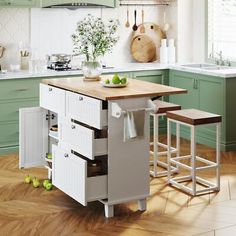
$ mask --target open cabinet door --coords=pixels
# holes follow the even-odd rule
[[[48,111],[42,108],[38,107],[34,107],[30,108],[23,108],[19,110],[19,116],[20,114],[19,120],[20,124],[19,125],[19,168],[27,168],[32,167],[41,166],[45,165],[45,158],[48,151],[48,124],[47,115]]]

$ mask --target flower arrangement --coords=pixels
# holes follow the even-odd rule
[[[107,52],[111,52],[114,46],[117,42],[119,38],[116,34],[119,24],[118,20],[110,19],[107,25],[103,22],[101,18],[95,17],[90,14],[82,20],[77,23],[77,27],[75,32],[72,36],[73,44],[74,47],[73,52],[76,55],[86,55],[86,61],[88,62],[90,61],[95,62],[100,56],[104,56]]]

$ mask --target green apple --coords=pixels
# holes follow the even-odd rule
[[[124,76],[121,80],[121,84],[126,84],[127,82],[127,78],[125,77]]]
[[[48,191],[52,190],[53,186],[52,183],[48,182],[45,187],[46,190]]]
[[[40,185],[40,181],[35,177],[34,176],[33,183],[33,187],[38,188]]]
[[[43,187],[46,188],[46,185],[51,182],[50,181],[49,179],[45,179],[43,182]]]
[[[25,175],[24,181],[26,184],[30,184],[31,182],[31,178],[28,174],[26,177]]]
[[[120,79],[118,75],[119,74],[115,74],[112,79],[112,83],[115,84],[120,84]]]
[[[105,84],[110,84],[110,80],[108,79],[106,79],[105,82]]]
[[[52,154],[50,153],[48,153],[47,156],[48,159],[52,159]]]

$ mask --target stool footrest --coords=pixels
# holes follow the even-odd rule
[[[187,170],[191,171],[192,169],[193,168],[189,166],[180,162],[176,161],[171,159],[170,162],[172,164],[178,165],[179,166]]]

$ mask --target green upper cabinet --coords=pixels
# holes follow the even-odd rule
[[[33,7],[39,7],[40,5],[40,0],[0,0],[0,7],[30,7],[28,8]]]

